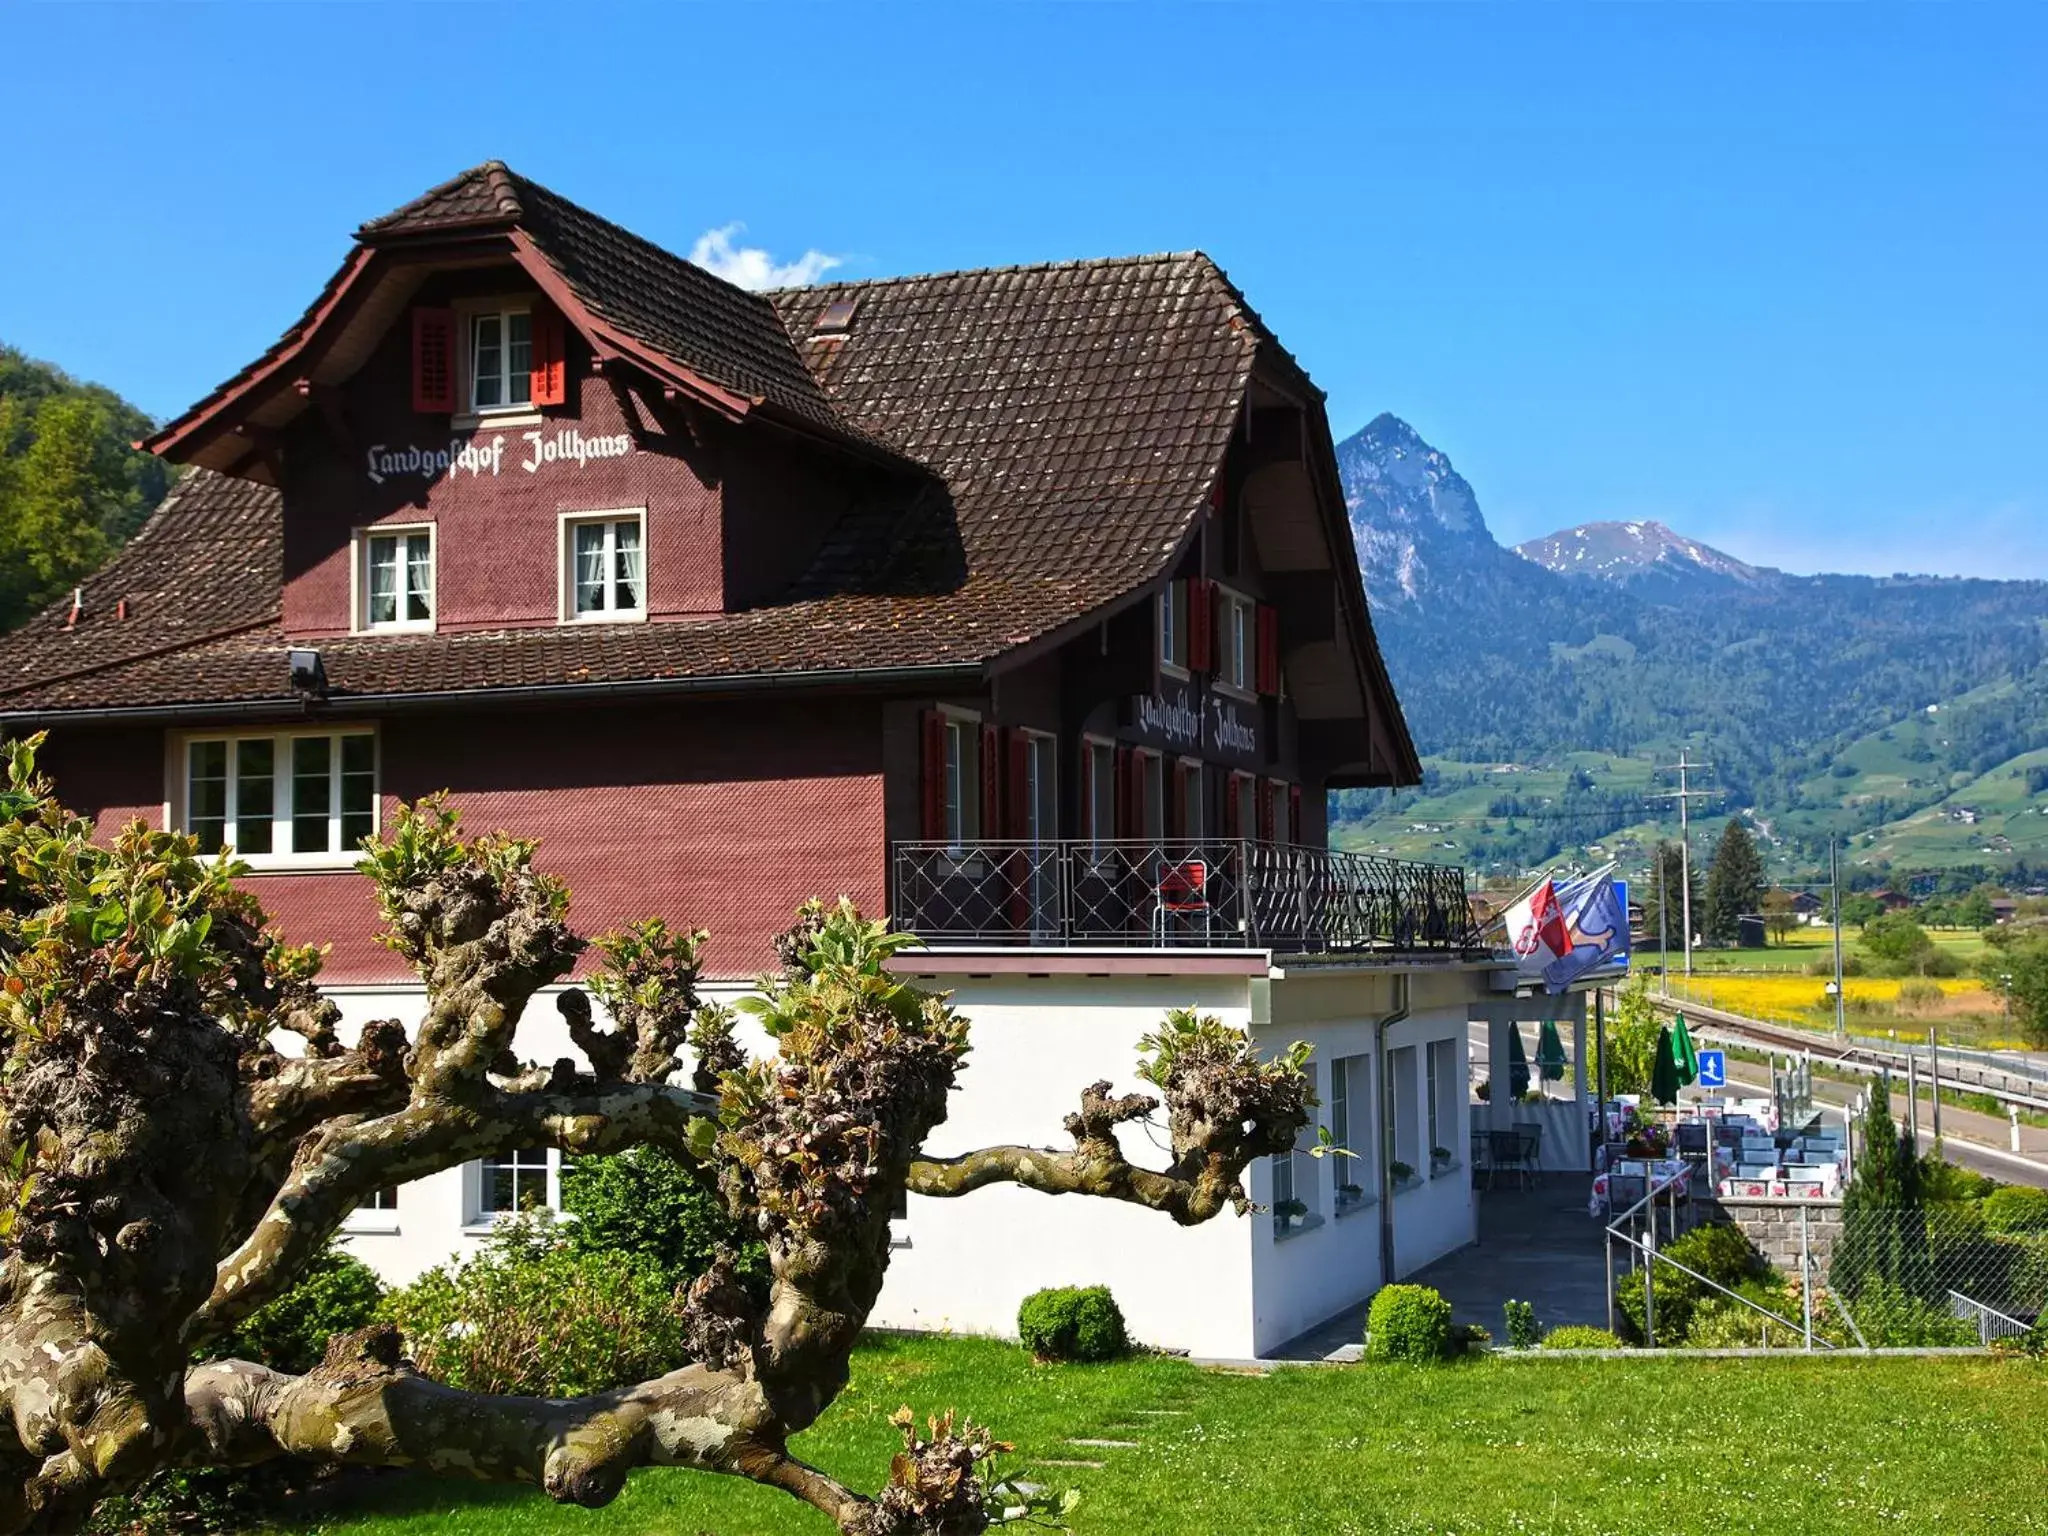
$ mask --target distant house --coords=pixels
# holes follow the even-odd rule
[[[2011,922],[2017,913],[2017,900],[2008,897],[1990,898],[1989,904],[1995,923],[2002,924]]]
[[[1895,912],[1911,910],[1915,904],[1910,896],[1891,890],[1876,892],[1875,899],[1882,911]]]
[[[1810,921],[1824,914],[1825,910],[1825,902],[1816,894],[1805,890],[1791,894],[1790,905],[1792,912],[1803,921]]]

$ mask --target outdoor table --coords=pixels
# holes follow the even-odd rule
[[[1680,1199],[1690,1199],[1691,1166],[1681,1159],[1643,1159],[1648,1175],[1650,1193],[1653,1197],[1663,1195],[1675,1187]],[[1589,1215],[1597,1218],[1609,1214],[1609,1192],[1616,1173],[1611,1169],[1594,1176],[1589,1203]]]

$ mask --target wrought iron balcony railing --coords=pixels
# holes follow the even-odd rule
[[[1260,948],[1291,953],[1460,952],[1481,948],[1461,867],[1235,839],[1188,840],[903,842],[892,847],[891,908],[897,923],[934,945]]]

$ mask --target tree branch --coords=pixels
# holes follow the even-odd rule
[[[703,1094],[665,1084],[627,1084],[582,1091],[506,1091],[491,1089],[480,1104],[418,1097],[400,1111],[368,1120],[330,1122],[302,1142],[289,1175],[252,1231],[218,1267],[212,1295],[187,1327],[187,1341],[196,1346],[218,1336],[284,1290],[369,1193],[521,1147],[551,1145],[576,1155],[595,1155],[645,1143],[659,1146],[686,1163],[696,1162],[687,1138],[690,1119],[716,1111],[716,1102]]]
[[[853,1530],[871,1502],[787,1454],[775,1413],[748,1373],[692,1365],[647,1382],[577,1399],[492,1396],[455,1390],[422,1376],[401,1358],[396,1331],[378,1326],[334,1339],[321,1366],[299,1378],[237,1360],[194,1368],[186,1378],[185,1399],[191,1430],[181,1458],[188,1465],[249,1465],[286,1456],[320,1464],[414,1468],[489,1481],[533,1483],[558,1501],[592,1507],[608,1504],[637,1466],[676,1466],[740,1476],[788,1491]]]

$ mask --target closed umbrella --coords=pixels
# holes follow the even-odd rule
[[[1546,1019],[1541,1023],[1537,1056],[1537,1065],[1542,1077],[1546,1080],[1555,1081],[1563,1078],[1566,1068],[1565,1053],[1555,1021]]]
[[[1698,1078],[1698,1058],[1696,1049],[1683,1014],[1679,1013],[1675,1017],[1672,1035],[1672,1055],[1678,1083],[1681,1088],[1692,1085]]]
[[[1676,1102],[1680,1088],[1677,1065],[1674,1059],[1672,1032],[1668,1026],[1660,1026],[1654,1057],[1651,1084],[1651,1094],[1656,1103],[1669,1105]]]
[[[1509,1056],[1510,1093],[1512,1099],[1519,1100],[1528,1092],[1531,1078],[1529,1064],[1518,1024],[1510,1029]]]

